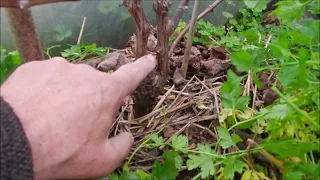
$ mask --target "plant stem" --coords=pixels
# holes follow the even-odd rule
[[[170,58],[174,50],[177,46],[180,41],[188,31],[189,27],[190,29],[190,24],[188,24],[183,30],[173,43],[168,54],[168,55]],[[211,4],[211,5],[200,14],[199,15],[197,18],[197,20],[201,19],[210,12],[212,12],[214,8],[218,6],[223,0],[216,0],[216,1]]]
[[[217,158],[224,158],[222,159],[227,158],[223,155],[220,155],[208,153],[200,151],[189,150],[185,149],[189,152],[199,154],[203,154],[211,156]]]
[[[310,157],[313,164],[315,164],[315,161],[314,156],[312,151],[310,151]]]
[[[260,153],[274,165],[281,170],[285,169],[283,167],[283,162],[282,162],[276,158],[271,154],[266,151],[267,150],[262,149],[261,148]],[[246,140],[254,145],[254,146],[259,147],[259,145],[254,141],[250,139]]]
[[[242,121],[241,121],[238,123],[231,126],[228,130],[229,131],[238,126],[242,124],[248,123],[248,122],[256,120],[259,118],[264,116],[266,114],[262,114],[257,116],[256,116],[252,118]]]
[[[186,45],[184,57],[181,68],[181,73],[184,79],[186,76],[187,70],[190,58],[190,54],[192,45],[192,41],[193,37],[194,28],[197,16],[200,3],[200,0],[195,0],[194,5],[194,6],[190,23],[190,29],[189,27],[188,37]]]
[[[127,162],[127,164],[131,164],[130,163],[136,152],[142,148],[151,138],[147,138],[146,140],[137,147],[131,155]]]
[[[284,66],[295,65],[299,63],[297,62],[291,62],[287,63],[280,64],[274,65],[272,65],[256,69],[258,70],[256,71],[260,71],[258,72],[271,69],[278,68]],[[319,62],[317,61],[308,61],[305,63],[310,64],[319,64]]]
[[[202,173],[198,173],[197,175],[192,178],[192,180],[196,180],[200,178],[201,174]]]
[[[180,21],[181,18],[184,13],[188,7],[189,0],[180,0],[180,2],[177,9],[176,9],[175,13],[172,18],[169,22],[167,28],[168,34],[169,36],[173,33],[177,26]]]
[[[293,103],[288,100],[274,85],[272,88],[272,89],[275,93],[289,105],[294,109],[301,115],[303,116],[314,124],[318,129],[320,128],[319,124],[314,121],[306,112],[302,110]]]

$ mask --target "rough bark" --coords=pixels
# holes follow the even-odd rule
[[[7,10],[9,21],[18,51],[19,51],[20,57],[23,62],[26,62],[36,60],[43,60],[44,58],[40,42],[36,31],[31,12],[29,9],[7,9]]]
[[[166,0],[154,0],[153,8],[156,13],[157,23],[157,37],[158,41],[156,51],[156,56],[158,63],[157,69],[150,73],[144,81],[139,86],[134,94],[135,104],[134,109],[136,117],[140,117],[147,114],[151,111],[154,104],[156,98],[165,84],[168,74],[168,63],[169,59],[168,56],[168,52],[169,48],[168,43],[169,36],[167,31],[168,19],[168,4]]]
[[[151,111],[157,96],[161,91],[166,82],[168,76],[169,64],[169,59],[168,55],[169,47],[169,37],[172,32],[169,31],[169,27],[175,29],[181,17],[184,10],[178,10],[182,12],[176,12],[174,16],[174,21],[169,22],[168,11],[168,4],[167,0],[153,0],[153,10],[155,11],[157,20],[157,39],[156,56],[158,63],[157,67],[154,71],[149,74],[136,90],[133,95],[133,99],[135,100],[134,110],[135,114],[135,117],[140,117],[147,114]],[[145,16],[141,7],[141,0],[125,0],[124,5],[128,10],[132,16],[134,20],[136,27],[136,58],[139,58],[147,53],[147,47],[148,37],[150,33],[150,25]],[[189,1],[187,0],[181,0],[180,5]]]
[[[166,0],[155,0],[153,4],[153,8],[156,14],[157,24],[157,37],[158,41],[157,48],[158,70],[158,71],[161,77],[164,77],[165,80],[168,73],[169,58],[168,56],[169,46],[169,34],[167,30],[168,20],[169,20],[168,15],[168,4]]]
[[[131,15],[135,23],[136,31],[136,49],[135,47],[136,53],[136,58],[139,58],[147,54],[147,49],[148,37],[150,33],[151,27],[151,26],[147,19],[141,6],[141,4],[142,0],[124,0],[123,4],[127,9]]]
[[[146,17],[141,6],[141,0],[124,0],[123,4],[127,9],[131,15],[134,21],[136,28],[136,39],[135,46],[136,59],[147,54],[147,46],[149,34],[150,34],[151,26]],[[157,81],[155,80],[156,72],[154,71],[147,76],[143,82],[138,86],[136,90],[133,94],[133,99],[135,100],[134,111],[136,118],[144,115],[151,111],[152,105],[156,96],[157,92],[154,90],[157,85]]]

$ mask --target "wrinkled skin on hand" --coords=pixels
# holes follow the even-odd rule
[[[106,176],[119,166],[128,155],[133,142],[133,137],[131,133],[122,133],[115,137],[109,139],[107,136],[111,126],[115,119],[115,115],[126,96],[133,92],[139,84],[156,66],[156,61],[153,55],[147,55],[133,62],[120,67],[118,70],[111,74],[104,73],[96,70],[89,65],[68,63],[65,59],[58,57],[43,61],[36,61],[25,64],[21,66],[5,81],[1,87],[1,95],[13,108],[20,119],[30,144],[32,152],[32,156],[35,175],[35,179],[86,179]]]

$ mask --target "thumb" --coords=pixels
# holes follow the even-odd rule
[[[107,157],[108,161],[108,169],[109,173],[110,173],[116,169],[127,156],[128,156],[133,143],[134,139],[131,133],[125,132],[118,134],[117,136],[107,140],[106,148],[107,148],[105,157]]]

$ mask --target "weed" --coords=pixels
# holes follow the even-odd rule
[[[21,63],[20,57],[18,51],[6,52],[8,51],[1,46],[0,47],[1,54],[0,61],[0,83],[4,82],[4,81]]]
[[[84,43],[83,42],[78,45],[70,45],[70,48],[66,49],[62,52],[61,53],[62,56],[70,61],[72,61],[78,59],[84,60],[90,58],[98,56],[104,56],[107,52],[108,48],[98,47],[94,44],[88,45],[90,44]]]

